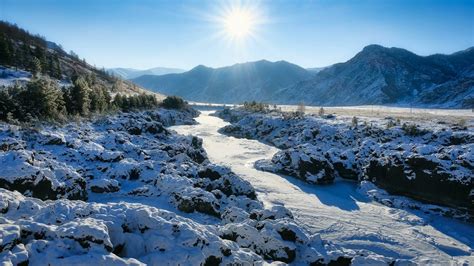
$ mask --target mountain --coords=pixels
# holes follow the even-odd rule
[[[212,68],[200,65],[189,71],[179,74],[169,74],[160,76],[146,75],[132,79],[132,81],[146,88],[160,93],[177,95],[193,101],[224,103],[238,103],[251,100],[266,101],[272,98],[275,92],[291,85],[299,81],[309,79],[312,74],[303,68],[285,61],[271,62],[264,60],[260,61],[243,63],[221,68]]]
[[[326,66],[328,67],[320,67],[306,68],[306,70],[314,74],[315,74],[331,66]]]
[[[371,104],[406,105],[440,107],[472,108],[474,104],[474,47],[449,55],[436,54],[429,56],[420,56],[404,49],[396,48],[388,48],[378,45],[369,45],[347,62],[334,65],[322,70],[309,79],[280,90],[272,100],[281,103],[297,103],[303,101],[307,104],[316,105],[358,105]]]
[[[144,70],[140,70],[131,68],[113,68],[107,69],[108,72],[115,76],[122,77],[120,78],[127,79],[131,79],[144,75],[162,75],[176,73],[182,73],[186,71],[186,70],[175,68],[158,67],[149,69]]]
[[[252,100],[284,104],[296,104],[302,102],[309,105],[362,105],[373,104],[407,106],[455,108],[474,108],[474,47],[448,55],[438,54],[427,56],[420,56],[402,48],[389,48],[378,45],[369,45],[348,61],[323,68],[304,69],[296,65],[284,61],[272,62],[263,60],[214,69],[200,65],[185,73],[158,76],[146,75],[131,79],[137,84],[154,91],[181,96],[189,100],[222,103],[237,103]]]

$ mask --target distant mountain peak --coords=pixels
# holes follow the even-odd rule
[[[353,105],[376,104],[408,105],[413,104],[423,106],[462,107],[468,106],[468,100],[472,98],[474,103],[474,88],[471,77],[474,76],[474,59],[471,55],[474,49],[470,48],[451,55],[420,56],[405,49],[372,44],[365,47],[348,61],[323,68],[305,69],[283,60],[272,62],[264,59],[251,62],[246,62],[224,67],[216,68],[199,65],[187,72],[179,74],[160,76],[143,76],[132,80],[137,83],[154,91],[181,96],[188,100],[203,102],[238,103],[254,100],[272,103],[293,104],[301,102],[314,105]]]
[[[371,44],[366,46],[365,46],[362,51],[369,52],[385,50],[388,50],[389,48],[383,46],[378,44]]]
[[[176,68],[162,67],[158,67],[142,70],[138,69],[128,68],[119,67],[117,68],[111,68],[107,69],[108,72],[125,79],[132,79],[140,76],[147,75],[162,75],[176,73],[180,73],[185,72],[185,70]]]
[[[311,75],[310,72],[296,65],[283,61],[272,62],[267,60],[258,60],[260,61],[247,62],[219,68],[211,68],[203,65],[199,65],[187,72],[173,75],[157,76],[143,76],[133,79],[133,81],[155,91],[165,91],[169,94],[177,95],[189,100],[205,102],[238,103],[249,100],[258,100],[262,101],[270,99],[275,91],[282,89],[302,80],[310,79]]]

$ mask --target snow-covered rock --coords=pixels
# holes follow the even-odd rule
[[[192,123],[193,113],[159,109],[154,111],[137,113],[123,113],[94,120],[60,126],[44,126],[35,130],[23,129],[0,123],[0,138],[5,144],[0,151],[0,186],[7,189],[0,189],[0,264],[63,265],[97,263],[103,265],[161,265],[189,264],[193,265],[242,264],[261,264],[268,261],[308,264],[316,261],[324,263],[344,257],[354,258],[357,252],[340,248],[309,234],[293,220],[293,214],[281,205],[266,210],[257,198],[254,188],[228,168],[210,163],[199,138],[179,135],[163,126],[175,123]],[[229,237],[234,231],[237,237]]]
[[[421,201],[469,210],[473,207],[474,175],[474,132],[466,130],[451,128],[445,125],[422,124],[416,127],[393,124],[389,126],[386,119],[364,119],[356,126],[348,119],[329,119],[312,115],[291,117],[279,112],[263,113],[253,113],[239,109],[228,109],[217,113],[217,115],[233,123],[221,129],[222,133],[237,137],[257,139],[282,149],[270,160],[261,160],[256,162],[256,167],[261,170],[276,172],[297,177],[311,183],[330,183],[336,177],[358,180],[369,180],[391,193],[405,195]]]
[[[311,144],[303,144],[292,148],[281,151],[274,155],[271,161],[270,165],[264,161],[260,161],[256,163],[257,169],[273,171],[288,175],[295,176],[309,183],[322,184],[332,183],[335,177],[333,165],[326,159],[323,152],[319,150]]]

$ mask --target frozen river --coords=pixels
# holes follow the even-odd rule
[[[203,145],[213,163],[229,166],[235,173],[248,181],[255,187],[258,197],[266,206],[277,205],[284,205],[292,211],[297,221],[312,233],[319,233],[323,239],[330,240],[350,249],[366,249],[376,253],[398,258],[415,259],[418,263],[441,264],[446,265],[454,261],[463,262],[470,259],[470,264],[474,264],[474,226],[450,219],[433,215],[432,216],[388,207],[372,201],[357,191],[357,184],[345,181],[336,181],[333,185],[323,186],[310,185],[293,178],[259,171],[254,168],[254,162],[260,159],[269,159],[278,149],[254,140],[240,139],[219,134],[217,130],[229,124],[219,118],[209,115],[213,111],[205,111],[197,119],[199,125],[171,127],[179,133],[203,138]]]

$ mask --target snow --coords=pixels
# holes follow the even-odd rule
[[[28,83],[33,77],[32,73],[24,70],[11,68],[3,66],[0,66],[0,88],[5,87],[9,87],[13,86],[17,84],[20,85],[24,85]],[[61,87],[68,87],[72,86],[72,82],[68,80],[57,80],[58,85]]]
[[[34,129],[0,123],[0,229],[1,239],[0,260],[1,264],[62,265],[79,265],[95,263],[101,265],[154,265],[238,263],[263,264],[269,262],[293,262],[304,265],[315,262],[326,263],[340,259],[376,255],[368,251],[359,251],[343,248],[315,234],[310,233],[296,222],[292,213],[282,206],[270,206],[266,209],[258,199],[253,186],[226,167],[210,162],[199,138],[179,135],[163,125],[184,124],[193,125],[196,112],[189,110],[181,111],[159,109],[151,111],[132,113],[124,113],[71,123],[62,126],[40,125]],[[387,261],[395,261],[395,257],[383,257]]]
[[[250,182],[257,192],[257,198],[268,208],[274,206],[285,206],[292,212],[296,222],[302,225],[308,231],[349,250],[361,250],[373,253],[363,261],[353,260],[359,264],[383,262],[379,256],[398,258],[401,264],[407,263],[407,260],[422,264],[434,264],[473,263],[474,230],[471,224],[419,210],[384,205],[373,199],[362,190],[358,190],[355,183],[338,179],[333,184],[326,186],[317,186],[282,175],[259,171],[254,168],[254,162],[263,159],[269,159],[280,150],[255,140],[234,138],[220,134],[217,130],[230,124],[214,116],[209,116],[210,112],[205,112],[196,119],[200,124],[193,126],[176,126],[171,128],[183,134],[190,134],[202,138],[204,147],[211,162],[221,165],[229,166],[233,172]],[[369,152],[368,148],[377,149],[378,145],[366,139],[364,152]],[[401,201],[403,197],[390,196],[394,199]],[[236,218],[242,214],[235,214]]]
[[[23,84],[27,83],[31,78],[32,77],[31,73],[26,71],[20,70],[16,70],[12,68],[8,68],[6,67],[0,66],[0,87],[4,86],[7,87],[15,85],[16,83]]]
[[[283,149],[274,155],[270,161],[260,160],[255,163],[258,169],[290,175],[312,183],[325,184],[330,183],[337,177],[356,180],[367,179],[394,193],[409,195],[420,200],[446,205],[457,208],[470,208],[472,204],[469,193],[474,181],[470,155],[474,145],[474,135],[472,130],[453,126],[424,123],[412,127],[384,118],[359,119],[359,125],[353,125],[350,119],[334,116],[330,119],[313,115],[301,117],[292,117],[287,113],[276,112],[260,113],[252,113],[239,109],[221,111],[217,114],[235,123],[224,127],[220,131],[226,134],[242,138],[253,138]]]

